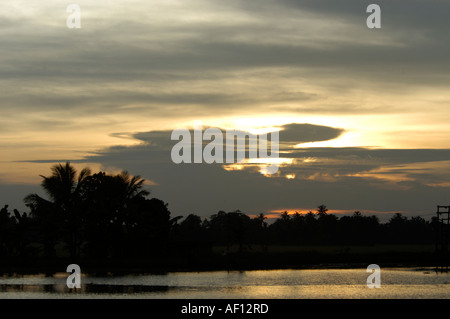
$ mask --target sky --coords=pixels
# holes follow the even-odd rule
[[[195,214],[206,217],[223,210],[248,213],[307,212],[324,203],[335,214],[349,214],[356,210],[385,219],[397,212],[410,216],[420,215],[428,218],[435,213],[436,205],[450,205],[450,19],[450,1],[405,0],[377,1],[381,9],[381,29],[369,29],[366,24],[368,5],[375,1],[336,0],[231,0],[85,1],[67,2],[59,0],[45,1],[2,0],[0,9],[0,204],[24,210],[23,198],[32,191],[42,194],[40,175],[49,175],[52,164],[69,161],[79,169],[88,166],[95,172],[101,170],[114,173],[124,170],[144,178],[152,196],[166,201],[173,216]],[[169,156],[176,141],[171,140],[172,130],[193,127],[195,121],[202,121],[204,127],[243,130],[276,130],[280,132],[280,156],[283,160],[276,174],[266,175],[256,165],[174,164]],[[81,9],[81,28],[68,28],[66,7],[75,2]]]

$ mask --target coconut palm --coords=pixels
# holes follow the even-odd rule
[[[142,190],[145,180],[138,175],[132,176],[126,171],[124,171],[119,174],[116,177],[121,184],[126,188],[124,194],[126,200],[130,200],[134,198],[144,197],[150,194],[149,192],[143,189]]]
[[[36,219],[41,222],[43,233],[44,248],[46,255],[54,255],[54,246],[62,233],[69,249],[71,257],[75,257],[77,253],[80,244],[79,239],[79,234],[81,223],[80,217],[83,192],[83,185],[91,174],[90,168],[84,168],[78,175],[76,170],[68,161],[64,164],[57,164],[51,167],[51,175],[47,177],[40,175],[43,179],[41,185],[48,197],[48,200],[36,194],[31,194],[25,197],[24,201],[31,210],[31,212]]]

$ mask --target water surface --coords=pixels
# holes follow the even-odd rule
[[[157,275],[153,274],[101,277],[82,275],[81,279],[82,287],[74,292],[67,288],[66,283],[68,273],[60,273],[52,276],[38,275],[13,275],[0,277],[0,298],[161,298],[180,299],[191,298],[200,299],[204,298],[249,299],[257,298],[268,299],[312,299],[323,298],[328,299],[351,298],[364,299],[368,298],[423,299],[450,299],[450,273],[436,272],[432,269],[392,268],[381,270],[381,288],[368,288],[366,282],[369,275],[365,269],[323,269],[239,271],[183,272],[175,272]]]

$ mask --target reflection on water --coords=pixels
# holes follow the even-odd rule
[[[153,286],[131,285],[100,285],[96,284],[82,285],[80,289],[69,289],[66,285],[56,284],[44,284],[42,285],[1,285],[0,292],[7,292],[11,293],[18,292],[31,293],[36,292],[55,293],[88,294],[132,294],[137,293],[160,292],[168,291],[169,287],[165,286]]]
[[[225,298],[229,299],[262,298],[290,299],[327,298],[398,298],[402,299],[425,298],[450,298],[450,273],[437,273],[430,269],[381,269],[381,289],[367,288],[366,279],[370,274],[364,269],[320,269],[298,270],[239,271],[189,272],[177,272],[157,275],[151,274],[107,277],[82,275],[82,289],[69,289],[66,285],[67,273],[60,273],[52,276],[38,275],[12,275],[0,277],[0,298]]]

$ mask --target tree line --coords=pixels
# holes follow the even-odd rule
[[[270,245],[318,245],[430,244],[434,242],[436,220],[427,221],[421,217],[407,218],[397,212],[387,223],[381,223],[376,216],[364,216],[359,210],[350,216],[339,217],[329,213],[326,205],[320,205],[315,212],[289,214],[285,212],[271,224],[263,213],[252,217],[239,211],[228,212],[220,211],[206,219],[192,213],[184,218],[180,216],[172,217],[167,204],[159,199],[149,197],[149,192],[143,189],[145,180],[138,176],[133,176],[126,172],[114,175],[101,172],[93,174],[87,167],[79,172],[69,163],[52,166],[50,176],[43,176],[41,185],[47,196],[43,197],[37,194],[29,194],[24,200],[30,212],[21,213],[16,209],[11,211],[6,204],[0,211],[0,257],[31,257],[58,258],[60,247],[69,257],[84,257],[109,259],[138,258],[150,258],[171,252],[191,255],[211,253],[212,246],[223,246],[225,252],[235,245],[240,252],[255,249],[265,252]]]

